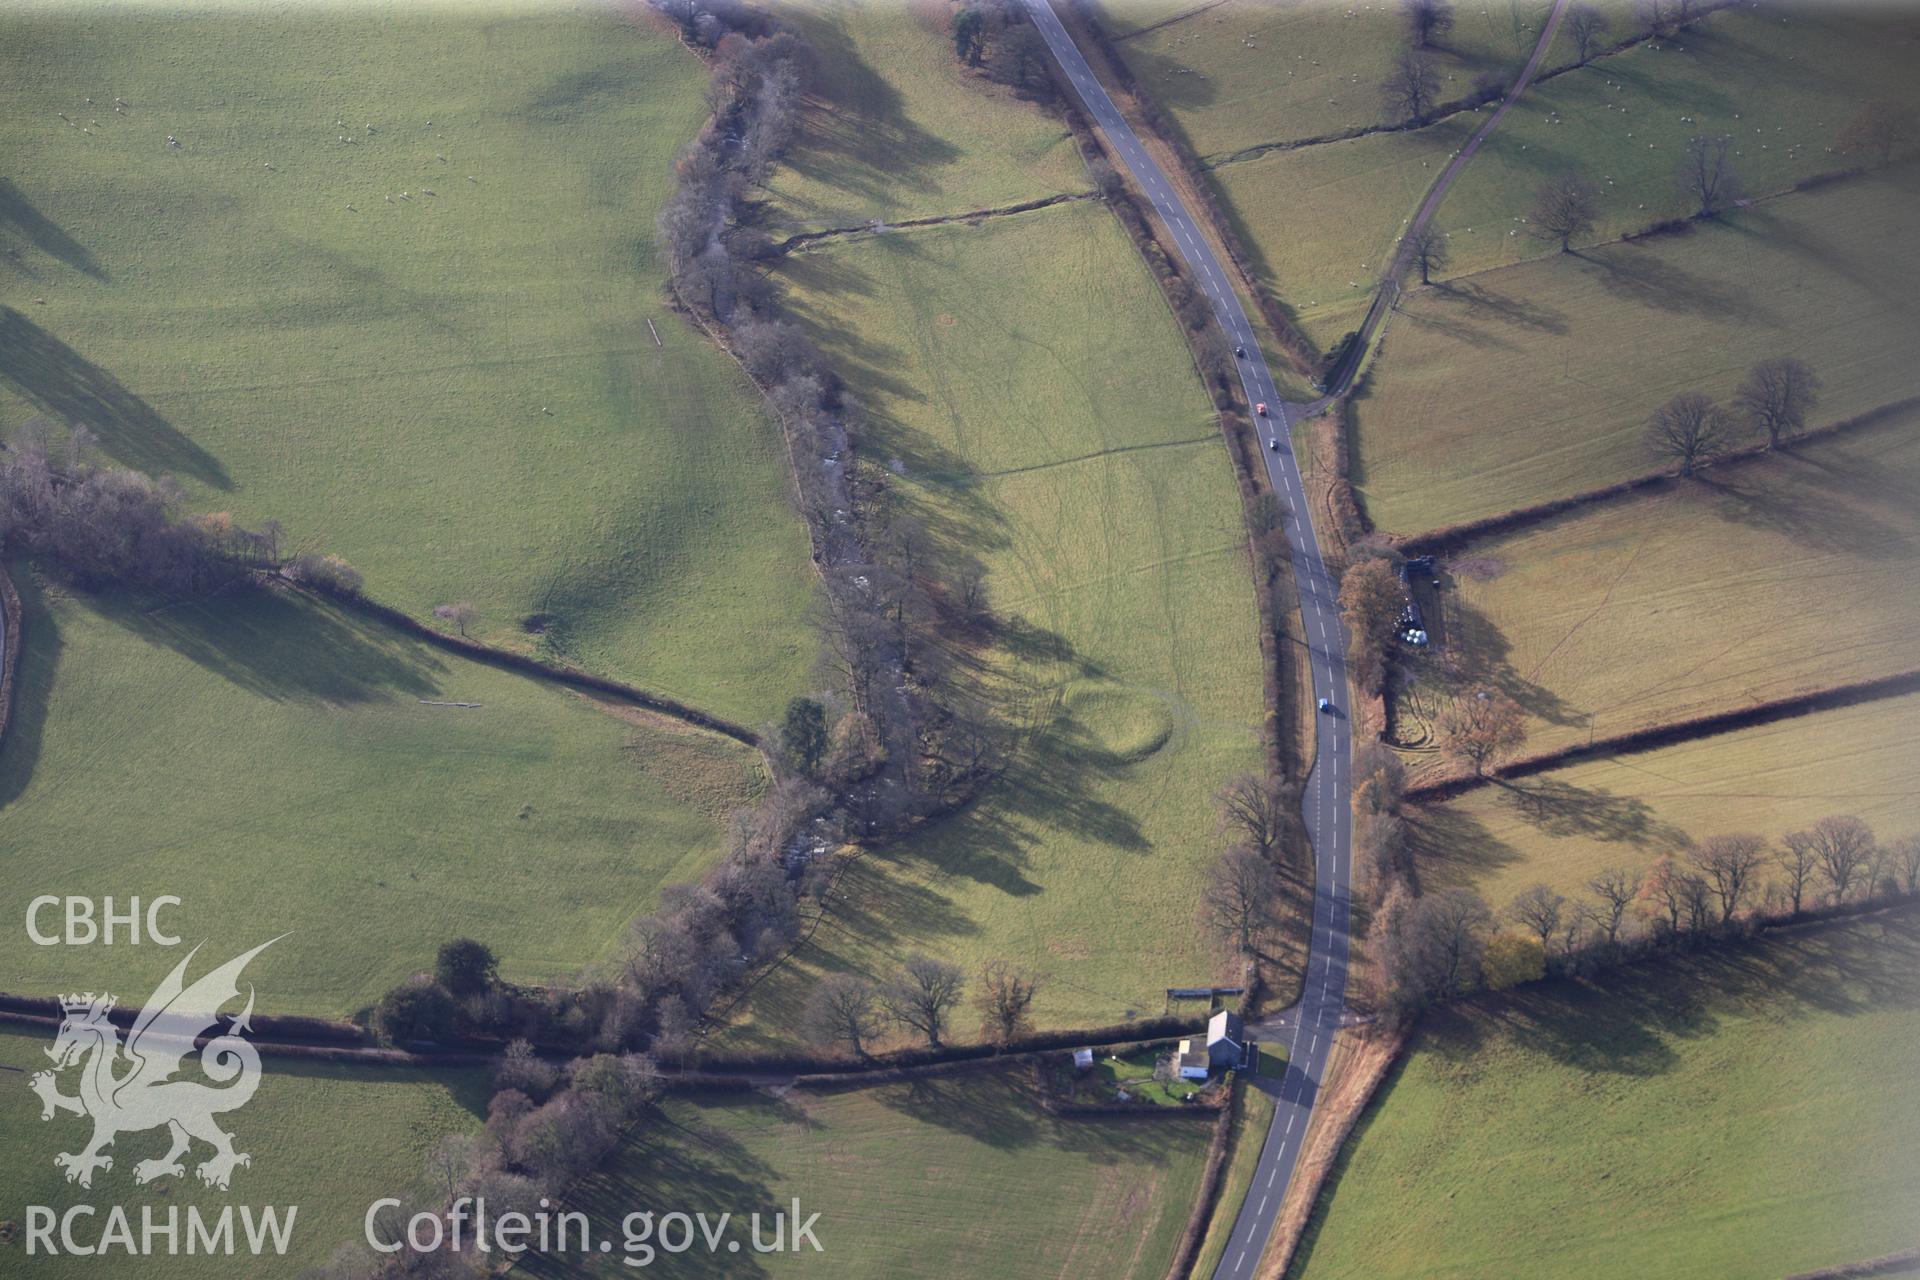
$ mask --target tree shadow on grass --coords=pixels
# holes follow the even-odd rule
[[[1472,888],[1526,857],[1521,850],[1496,838],[1482,822],[1451,804],[1414,806],[1405,814],[1408,849],[1417,880],[1423,893],[1433,893],[1455,888]]]
[[[1657,818],[1652,807],[1639,797],[1618,795],[1595,788],[1583,788],[1554,777],[1538,777],[1515,782],[1496,782],[1500,802],[1545,835],[1560,838],[1584,838],[1623,843],[1672,853],[1690,843],[1684,830]]]
[[[891,82],[862,58],[847,26],[852,11],[817,7],[807,12],[803,33],[824,73],[815,78],[796,139],[784,162],[789,169],[841,196],[876,202],[891,202],[904,192],[927,196],[940,188],[931,172],[960,160],[960,149],[909,120],[903,96]],[[806,211],[810,203],[787,197],[790,204]]]
[[[450,668],[432,650],[325,603],[287,591],[239,587],[204,600],[158,605],[114,595],[89,600],[99,611],[150,642],[168,647],[248,692],[275,701],[315,702],[340,705],[383,700],[394,696],[431,697],[440,691],[440,679]]]
[[[1920,1009],[1920,910],[1910,906],[1889,912],[1646,960],[1604,971],[1592,980],[1546,982],[1464,1003],[1436,1013],[1421,1029],[1418,1049],[1432,1048],[1453,1062],[1464,1061],[1496,1034],[1584,1071],[1645,1076],[1671,1070],[1679,1061],[1680,1042],[1710,1037],[1730,1018],[1782,1021],[1809,1013],[1850,1017],[1882,1009]]]
[[[1560,727],[1584,724],[1584,714],[1549,687],[1536,682],[1518,670],[1511,660],[1512,645],[1498,625],[1485,613],[1456,593],[1449,599],[1446,617],[1453,636],[1445,656],[1448,668],[1444,682],[1452,696],[1478,685],[1490,686],[1511,698],[1529,715]]]
[[[162,418],[148,403],[100,367],[12,307],[0,306],[0,376],[39,409],[70,425],[84,425],[97,435],[102,448],[120,463],[155,475],[170,472],[221,490],[232,489],[232,483],[221,463]]]
[[[0,177],[0,235],[12,234],[66,265],[94,279],[105,281],[108,275],[94,260],[88,250],[36,209],[12,179]]]
[[[1780,329],[1780,320],[1744,286],[1690,272],[1676,263],[1674,254],[1658,252],[1644,245],[1624,244],[1592,247],[1577,255],[1603,291],[1624,302],[1675,314]]]
[[[629,1214],[650,1211],[656,1215],[668,1212],[705,1212],[711,1221],[722,1213],[735,1214],[739,1230],[746,1231],[745,1215],[778,1209],[774,1188],[780,1173],[719,1125],[701,1123],[680,1101],[736,1110],[766,1111],[766,1125],[779,1126],[778,1105],[760,1097],[731,1094],[676,1100],[645,1114],[623,1147],[598,1170],[569,1189],[565,1208],[586,1213],[591,1223],[588,1257],[603,1240],[613,1243],[613,1254],[603,1255],[609,1275],[623,1272],[618,1260],[626,1250],[624,1225]],[[749,1250],[733,1253],[695,1248],[673,1257],[673,1275],[738,1278],[766,1276],[769,1272]],[[547,1254],[530,1251],[515,1264],[515,1271],[538,1277],[579,1276],[584,1268],[579,1244],[570,1241],[572,1248]]]
[[[1399,314],[1413,324],[1473,347],[1505,351],[1521,351],[1521,343],[1502,335],[1501,330],[1527,330],[1559,336],[1571,331],[1565,312],[1546,304],[1499,292],[1473,281],[1436,282],[1420,301],[1420,305],[1403,308]]]
[[[1722,519],[1775,534],[1805,548],[1867,560],[1898,561],[1913,557],[1915,540],[1913,532],[1878,515],[1857,499],[1861,486],[1873,489],[1875,469],[1868,463],[1858,472],[1824,469],[1810,462],[1789,473],[1779,469],[1746,468],[1738,472],[1704,473],[1694,480],[1712,499],[1713,513]]]
[[[1784,213],[1778,203],[1759,203],[1724,221],[1727,228],[1774,252],[1797,256],[1873,297],[1879,303],[1911,320],[1920,313],[1920,299],[1911,286],[1911,271],[1900,269],[1876,239],[1848,233],[1845,228]],[[1910,204],[1920,193],[1920,174],[1909,168],[1899,168],[1848,180],[1866,192],[1875,187],[1894,189],[1902,201]],[[1792,211],[1799,207],[1790,203],[1783,207]]]
[[[1048,1121],[1021,1090],[1010,1073],[985,1073],[978,1075],[925,1078],[877,1088],[873,1095],[888,1107],[920,1123],[952,1132],[1004,1151],[1028,1147],[1045,1140]]]

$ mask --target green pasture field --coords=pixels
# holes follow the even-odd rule
[[[821,1253],[688,1252],[671,1259],[673,1275],[747,1277],[815,1274],[825,1265],[848,1280],[930,1277],[1090,1275],[1147,1278],[1164,1275],[1198,1190],[1211,1127],[1200,1115],[1126,1119],[1052,1117],[1000,1076],[966,1076],[840,1092],[789,1091],[780,1100],[757,1094],[674,1095],[640,1123],[642,1132],[566,1205],[591,1213],[594,1239],[615,1242],[613,1257],[552,1256],[533,1259],[522,1268],[534,1276],[623,1275],[621,1218],[635,1210],[732,1212],[745,1234],[750,1213],[789,1212],[797,1196],[803,1218],[815,1212]]]
[[[1388,0],[1334,3],[1329,0],[1229,0],[1209,7],[1198,2],[1139,4],[1126,0],[1102,0],[1120,52],[1139,84],[1175,122],[1194,151],[1208,161],[1260,144],[1293,141],[1387,123],[1378,88],[1405,40],[1401,6]],[[1445,101],[1466,96],[1479,74],[1495,71],[1509,83],[1533,49],[1551,4],[1540,0],[1464,2],[1455,5],[1455,29],[1430,53]],[[1136,35],[1126,34],[1184,12],[1190,15]]]
[[[1920,14],[1897,6],[1788,0],[1761,8],[1739,6],[1717,12],[1677,39],[1652,41],[1535,84],[1493,132],[1445,198],[1436,218],[1448,232],[1452,262],[1443,277],[1556,253],[1559,245],[1532,237],[1523,222],[1542,178],[1573,167],[1586,173],[1601,187],[1600,218],[1586,242],[1608,240],[1697,210],[1673,180],[1674,165],[1692,134],[1731,135],[1735,169],[1750,196],[1775,194],[1811,177],[1867,162],[1832,150],[1836,132],[1867,99],[1887,97],[1920,105],[1909,53],[1920,33]]]
[[[1349,1141],[1290,1274],[1316,1280],[1387,1275],[1575,1277],[1657,1275],[1678,1280],[1766,1280],[1911,1247],[1920,1203],[1920,1119],[1908,1087],[1920,1071],[1920,919],[1911,908],[1607,972],[1591,985],[1555,981],[1431,1014]]]
[[[30,1075],[50,1065],[43,1053],[53,1034],[8,1025],[0,1028],[0,1218],[16,1227],[13,1242],[0,1246],[9,1276],[54,1278],[95,1277],[109,1271],[167,1278],[290,1275],[323,1262],[341,1245],[362,1239],[362,1219],[373,1200],[425,1192],[424,1158],[443,1135],[477,1129],[490,1092],[485,1071],[346,1067],[272,1056],[265,1058],[257,1092],[244,1108],[220,1120],[253,1163],[235,1170],[227,1192],[202,1188],[193,1170],[211,1151],[197,1142],[185,1160],[187,1175],[140,1186],[132,1174],[137,1161],[164,1155],[167,1137],[159,1130],[122,1134],[111,1149],[114,1167],[97,1173],[89,1190],[68,1184],[52,1157],[81,1149],[91,1133],[89,1122],[65,1113],[43,1124],[41,1100],[27,1087]],[[162,1223],[168,1209],[179,1209],[183,1251],[189,1205],[212,1221],[226,1206],[281,1207],[298,1206],[286,1257],[145,1256],[130,1265],[118,1250],[106,1257],[26,1256],[27,1205],[43,1205],[59,1213],[78,1203],[97,1206],[96,1217],[76,1219],[76,1234],[84,1243],[99,1238],[109,1205],[124,1205],[138,1240],[142,1207],[151,1206]],[[60,1076],[60,1089],[71,1097],[77,1090],[75,1070]],[[198,1069],[189,1058],[184,1078],[197,1078]],[[235,1237],[244,1241],[236,1207]]]
[[[1587,882],[1604,867],[1645,868],[1662,856],[1679,855],[1690,842],[1717,834],[1749,832],[1766,836],[1776,849],[1781,836],[1831,814],[1854,814],[1866,821],[1883,841],[1920,833],[1920,799],[1912,784],[1911,762],[1920,746],[1920,695],[1906,695],[1785,720],[1631,755],[1579,763],[1504,785],[1482,787],[1444,804],[1417,807],[1409,813],[1413,853],[1424,888],[1474,887],[1497,908],[1532,883],[1543,882],[1570,898],[1588,899]]]
[[[1465,144],[1484,120],[1483,112],[1467,110],[1419,131],[1380,134],[1264,155],[1213,169],[1210,177],[1223,199],[1224,211],[1250,253],[1255,274],[1284,302],[1307,334],[1324,350],[1357,325],[1402,231],[1454,150]]]
[[[1592,239],[1607,240],[1687,212],[1671,179],[1680,148],[1689,134],[1737,132],[1735,164],[1753,194],[1772,193],[1856,162],[1827,151],[1839,126],[1867,97],[1911,97],[1903,59],[1913,19],[1882,9],[1803,5],[1757,13],[1734,9],[1715,13],[1680,41],[1651,42],[1535,83],[1465,168],[1435,217],[1449,238],[1452,262],[1441,278],[1551,253],[1556,247],[1531,238],[1525,217],[1541,178],[1579,163],[1603,189],[1602,216]],[[1448,159],[1484,123],[1491,106],[1445,117],[1420,131],[1374,135],[1263,155],[1217,167],[1212,176],[1263,277],[1323,346],[1355,325],[1407,222]],[[1563,30],[1547,65],[1563,65],[1572,58]],[[1375,78],[1354,87],[1371,103]],[[1624,34],[1631,23],[1615,11],[1613,29]],[[1313,136],[1313,129],[1278,136]]]
[[[952,7],[937,0],[808,0],[780,5],[779,14],[817,51],[815,80],[794,146],[769,184],[771,229],[777,236],[799,231],[958,214],[1092,187],[1066,125],[965,67],[954,55],[949,29]]]
[[[1447,561],[1440,638],[1453,670],[1420,677],[1414,702],[1443,703],[1449,685],[1490,683],[1510,694],[1529,714],[1529,753],[1917,669],[1920,600],[1909,588],[1920,539],[1920,410],[1908,410],[1868,427],[1722,468],[1706,480],[1578,511],[1524,531],[1479,542]]]
[[[513,0],[503,5],[218,5],[180,14],[172,7],[31,2],[0,15],[0,244],[0,430],[38,414],[88,425],[118,462],[180,477],[192,507],[284,523],[291,546],[338,552],[364,571],[371,594],[423,618],[440,602],[472,601],[483,640],[555,654],[753,724],[805,689],[818,644],[804,622],[812,578],[777,429],[732,361],[668,310],[651,229],[672,181],[671,156],[705,120],[704,71],[661,24],[607,4]]]
[[[1812,425],[1846,419],[1920,392],[1911,352],[1920,336],[1920,271],[1904,246],[1920,173],[1906,170],[1779,198],[1687,234],[1545,259],[1410,294],[1387,328],[1384,349],[1354,406],[1355,480],[1369,514],[1382,530],[1411,533],[1566,496],[1659,469],[1643,445],[1647,415],[1678,392],[1697,389],[1727,403],[1755,360],[1791,353],[1811,365],[1827,384]]]
[[[1196,922],[1204,869],[1219,848],[1209,796],[1232,775],[1258,768],[1261,691],[1257,629],[1237,494],[1216,421],[1156,288],[1107,210],[1087,202],[996,220],[851,241],[791,258],[782,270],[794,306],[859,397],[867,458],[898,473],[898,493],[946,555],[983,562],[994,607],[1013,631],[1000,646],[966,656],[1024,736],[1003,777],[981,800],[900,843],[856,859],[811,943],[753,990],[745,1023],[724,1037],[738,1049],[790,1043],[803,1000],[820,973],[847,968],[880,973],[915,949],[946,956],[972,969],[996,956],[1037,970],[1044,984],[1034,1013],[1042,1025],[1097,1025],[1162,1008],[1164,987],[1202,983],[1229,966]]]
[[[13,714],[0,758],[0,898],[22,913],[0,937],[0,990],[30,993],[109,988],[127,1004],[142,1002],[181,955],[157,946],[36,947],[22,927],[26,901],[43,894],[183,899],[164,921],[210,965],[285,933],[250,969],[264,1012],[341,1016],[363,1008],[407,974],[431,967],[439,944],[473,935],[494,947],[510,980],[565,981],[618,949],[627,920],[652,908],[664,882],[696,880],[723,852],[726,815],[755,797],[762,767],[752,751],[710,734],[613,714],[568,691],[461,659],[297,594],[258,591],[169,606],[48,587],[18,561],[12,569],[26,615]]]

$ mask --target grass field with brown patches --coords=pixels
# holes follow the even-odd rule
[[[1438,662],[1410,661],[1410,706],[1437,716],[1450,688],[1488,683],[1512,696],[1529,714],[1528,754],[1920,669],[1920,599],[1909,588],[1920,542],[1920,410],[1902,412],[1874,425],[1715,470],[1702,479],[1576,511],[1513,534],[1481,540],[1444,563]]]
[[[1920,792],[1915,789],[1913,761],[1920,748],[1920,695],[1908,695],[1812,714],[1640,753],[1584,762],[1505,784],[1484,786],[1444,804],[1415,807],[1410,816],[1414,857],[1424,889],[1471,886],[1498,907],[1532,882],[1544,882],[1570,897],[1584,897],[1587,880],[1609,865],[1643,869],[1660,856],[1677,854],[1691,841],[1722,833],[1753,832],[1773,840],[1833,813],[1858,814],[1885,841],[1920,832]]]
[[[1382,530],[1411,533],[1554,499],[1659,469],[1642,443],[1647,415],[1680,391],[1699,390],[1726,402],[1755,360],[1791,353],[1811,364],[1828,384],[1813,421],[1840,420],[1920,392],[1920,372],[1907,356],[1920,340],[1920,267],[1900,252],[1920,177],[1910,170],[1781,198],[1682,236],[1555,257],[1408,294],[1387,328],[1382,353],[1354,405],[1355,479],[1369,515]]]
[[[1558,244],[1533,237],[1526,223],[1537,184],[1550,174],[1577,167],[1601,188],[1596,225],[1583,241],[1610,240],[1698,208],[1672,176],[1687,139],[1698,134],[1730,136],[1733,166],[1749,196],[1763,196],[1788,189],[1810,177],[1869,162],[1870,157],[1835,153],[1832,143],[1844,122],[1869,98],[1915,102],[1911,51],[1920,32],[1920,20],[1910,8],[1780,0],[1763,6],[1739,5],[1719,10],[1676,38],[1650,41],[1533,85],[1491,134],[1445,198],[1437,217],[1448,233],[1452,262],[1443,275],[1462,274],[1557,252]]]
[[[619,718],[572,691],[447,654],[390,628],[293,592],[233,590],[207,601],[170,603],[63,589],[16,560],[10,567],[25,613],[13,712],[0,760],[0,895],[22,905],[37,894],[180,896],[175,932],[230,955],[275,935],[288,935],[255,963],[264,1012],[351,1015],[410,974],[429,968],[441,942],[468,935],[492,945],[512,981],[567,982],[617,950],[627,921],[654,908],[664,883],[697,880],[723,853],[727,814],[757,797],[764,769],[752,749],[678,723]],[[0,938],[0,988],[25,993],[111,988],[126,1004],[145,998],[178,958],[161,947],[35,947],[16,921]]]
[[[747,380],[722,351],[668,309],[652,226],[673,181],[672,157],[708,117],[703,67],[655,21],[599,2],[216,4],[181,13],[148,4],[96,6],[29,0],[0,13],[0,424],[7,437],[34,415],[88,426],[114,462],[179,478],[190,508],[283,522],[289,549],[338,552],[366,574],[369,593],[422,619],[446,601],[472,601],[480,639],[568,659],[750,724],[767,719],[808,686],[818,642],[804,624],[812,576],[778,431]]]
[[[1144,90],[1166,111],[1197,153],[1208,160],[1258,144],[1299,140],[1388,122],[1378,89],[1404,39],[1405,25],[1399,5],[1386,0],[1339,4],[1318,0],[1232,0],[1205,7],[1195,1],[1142,5],[1131,0],[1101,0],[1120,53]],[[1551,4],[1540,0],[1512,3],[1455,5],[1455,26],[1440,46],[1430,50],[1444,100],[1464,97],[1479,74],[1494,73],[1510,79],[1530,54]],[[1183,13],[1189,15],[1134,36],[1126,33]]]
[[[946,955],[970,969],[995,956],[1035,968],[1044,982],[1036,1014],[1042,1025],[1098,1025],[1160,1007],[1162,987],[1207,981],[1224,963],[1196,922],[1201,870],[1218,849],[1209,797],[1230,776],[1257,767],[1261,697],[1256,622],[1236,488],[1213,415],[1162,300],[1110,213],[1087,202],[994,221],[859,239],[793,257],[784,271],[795,307],[861,400],[867,455],[897,473],[896,491],[949,555],[977,557],[987,568],[994,607],[1011,627],[1000,645],[969,655],[1022,739],[1003,777],[975,804],[857,862],[810,945],[753,990],[746,1024],[726,1033],[736,1048],[791,1042],[806,993],[822,971],[883,972],[913,949]]]
[[[1354,1133],[1290,1274],[1308,1280],[1408,1275],[1465,1280],[1494,1276],[1658,1276],[1675,1280],[1767,1280],[1911,1247],[1920,1201],[1920,1110],[1912,1106],[1911,1084],[1920,1076],[1920,916],[1912,907],[1623,968],[1590,985],[1552,981],[1436,1012],[1423,1021],[1410,1050]]]
[[[1153,1280],[1164,1275],[1197,1191],[1212,1126],[1200,1115],[1145,1120],[1050,1116],[1005,1077],[990,1075],[931,1080],[843,1092],[790,1091],[781,1098],[742,1094],[674,1096],[641,1122],[641,1133],[568,1200],[594,1216],[593,1240],[622,1241],[621,1216],[641,1209],[732,1212],[745,1232],[747,1214],[789,1210],[796,1196],[805,1214],[817,1212],[820,1253],[691,1252],[672,1259],[670,1275],[740,1277],[815,1275],[825,1266],[847,1280],[1068,1274]],[[519,1269],[535,1276],[629,1275],[616,1257],[533,1258]]]
[[[795,144],[768,185],[771,207],[768,228],[777,238],[800,231],[954,214],[1009,205],[1062,192],[1087,190],[1092,187],[1066,125],[969,69],[955,57],[947,29],[950,7],[925,0],[833,0],[780,5],[779,13],[815,50],[813,83]]]
[[[1540,180],[1570,167],[1584,168],[1601,188],[1600,217],[1587,242],[1606,240],[1691,211],[1671,176],[1683,142],[1691,133],[1735,133],[1736,167],[1756,195],[1858,162],[1829,152],[1834,133],[1863,100],[1877,96],[1911,99],[1904,57],[1912,27],[1911,17],[1834,12],[1827,6],[1798,4],[1756,13],[1740,8],[1715,12],[1679,40],[1653,41],[1532,85],[1465,168],[1436,213],[1453,257],[1443,277],[1547,255],[1557,247],[1532,238],[1526,218]],[[1264,279],[1323,347],[1354,326],[1416,207],[1449,158],[1485,122],[1491,106],[1446,117],[1424,128],[1273,152],[1220,165],[1211,174]],[[1120,46],[1124,50],[1206,21],[1213,10]],[[1547,67],[1572,60],[1563,29]],[[1616,37],[1634,26],[1618,6],[1610,6]],[[1373,103],[1377,73],[1350,88]],[[1819,69],[1847,66],[1845,77]],[[1280,137],[1312,136],[1305,128]]]

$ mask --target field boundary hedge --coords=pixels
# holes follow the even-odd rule
[[[1515,761],[1479,776],[1456,776],[1407,788],[1406,799],[1424,803],[1440,803],[1481,787],[1546,772],[1575,763],[1622,754],[1635,754],[1681,742],[1706,738],[1816,712],[1838,709],[1920,691],[1920,669],[1794,696],[1726,712],[1718,712],[1623,734]]]
[[[1477,541],[1531,527],[1567,513],[1646,492],[1657,492],[1683,483],[1684,477],[1663,470],[1541,503],[1430,530],[1394,540],[1397,548],[1407,555],[1454,553]],[[1698,469],[1704,472],[1766,457],[1771,453],[1792,453],[1797,446],[1873,426],[1896,414],[1920,407],[1920,394],[1871,408],[1857,415],[1805,431],[1782,444],[1778,449],[1770,449],[1764,442],[1729,452]]]
[[[1036,211],[1059,205],[1098,198],[1100,193],[1095,191],[1061,193],[1020,202],[1012,205],[888,222],[876,219],[868,223],[796,233],[769,249],[770,256],[783,256],[798,249],[823,240],[955,224],[971,224],[990,219]]]
[[[1424,120],[1362,125],[1306,138],[1259,143],[1217,156],[1201,157],[1200,163],[1209,171],[1255,159],[1277,151],[1292,151],[1383,134],[1415,132],[1441,123],[1457,115],[1477,109],[1505,95],[1501,91],[1490,96],[1474,93],[1436,105]],[[1628,51],[1651,40],[1664,37],[1650,29],[1635,33],[1592,54],[1585,62],[1575,61],[1538,72],[1530,83],[1530,87]],[[1680,26],[1691,27],[1715,11],[1740,5],[1746,0],[1699,0],[1698,11]],[[1144,29],[1122,38],[1145,33]]]
[[[1186,1280],[1191,1276],[1220,1202],[1228,1160],[1228,1149],[1244,1102],[1245,1080],[1236,1075],[1226,1102],[1218,1110],[1202,1173],[1201,1184],[1187,1222],[1166,1273],[1166,1280]]]
[[[761,745],[759,735],[744,726],[615,679],[589,673],[567,665],[489,646],[462,636],[445,633],[392,606],[359,594],[329,588],[318,583],[295,582],[282,576],[273,580],[395,627],[441,649],[484,664],[616,698],[728,737],[755,749]]]

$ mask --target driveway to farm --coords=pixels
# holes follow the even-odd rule
[[[1238,1280],[1256,1269],[1298,1157],[1343,1007],[1348,965],[1351,851],[1349,788],[1350,722],[1340,710],[1346,702],[1345,635],[1337,607],[1337,587],[1322,558],[1302,480],[1291,445],[1287,408],[1261,355],[1259,342],[1223,267],[1209,247],[1194,218],[1113,103],[1046,0],[1024,0],[1035,23],[1092,117],[1155,206],[1198,285],[1207,293],[1222,328],[1248,354],[1238,365],[1248,403],[1266,403],[1275,418],[1259,420],[1269,479],[1283,505],[1315,696],[1332,702],[1336,713],[1322,717],[1302,813],[1315,860],[1315,888],[1307,974],[1292,1030],[1287,1072],[1278,1083],[1273,1121],[1216,1277]]]

